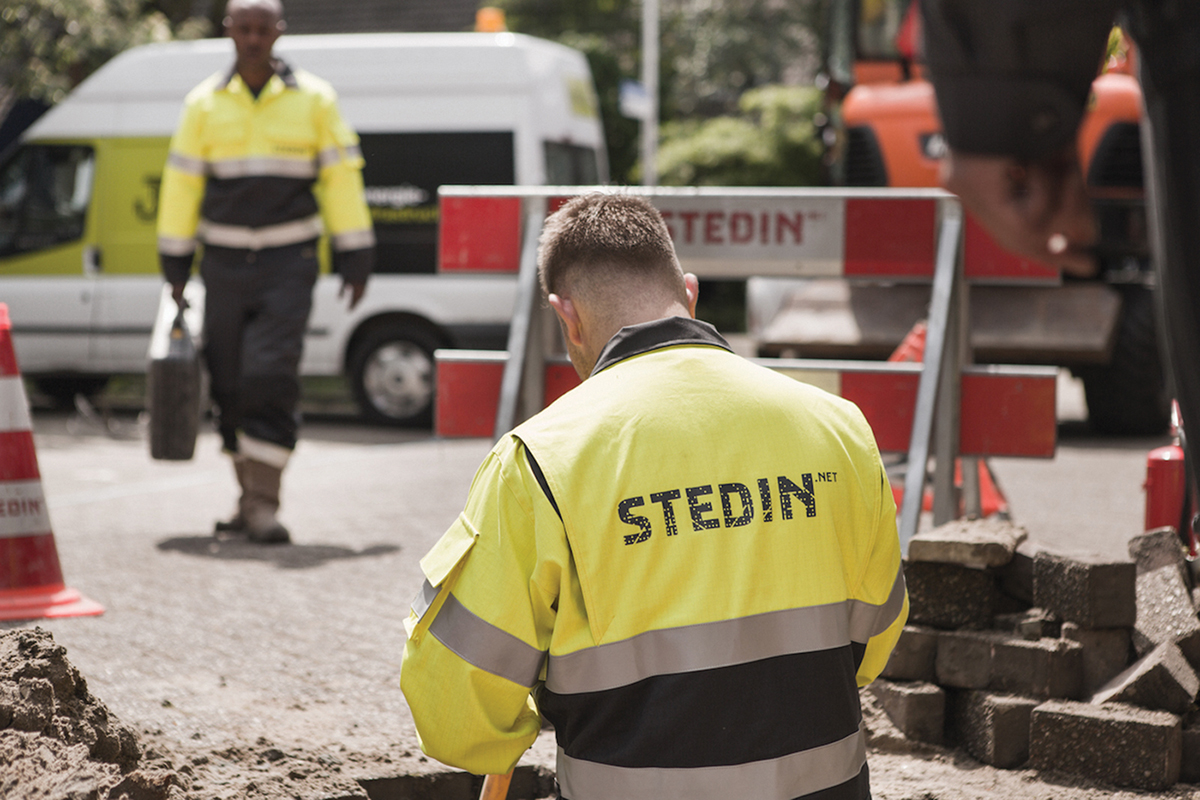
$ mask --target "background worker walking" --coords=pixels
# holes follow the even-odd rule
[[[644,199],[616,193],[577,197],[547,220],[538,255],[542,286],[561,323],[572,363],[585,382],[499,440],[476,474],[464,511],[420,564],[427,579],[409,617],[401,680],[425,753],[474,773],[507,773],[538,734],[542,714],[557,730],[559,793],[568,800],[706,800],[870,797],[858,688],[879,675],[900,633],[908,611],[892,494],[869,426],[853,404],[736,356],[712,326],[694,319],[698,281],[682,272],[662,217]]]
[[[317,243],[322,232],[329,233],[334,271],[341,275],[351,309],[361,300],[374,260],[374,236],[363,192],[358,138],[342,119],[329,84],[274,57],[272,48],[285,26],[279,0],[229,0],[224,25],[237,50],[235,67],[206,79],[188,95],[163,176],[158,224],[159,250],[162,270],[180,306],[198,244],[204,245],[199,272],[206,286],[204,353],[224,449],[232,456],[241,491],[236,513],[216,529],[242,532],[259,542],[287,542],[290,534],[277,519],[282,472],[295,446],[298,429],[299,363],[318,270]]]

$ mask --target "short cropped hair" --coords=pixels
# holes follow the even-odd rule
[[[624,278],[651,279],[675,293],[682,302],[687,302],[683,274],[666,225],[660,213],[645,199],[637,195],[614,193],[592,193],[574,198],[547,219],[540,238],[538,260],[540,282],[545,295],[585,291]]]
[[[225,16],[227,20],[235,11],[260,8],[276,16],[281,20],[284,18],[284,11],[281,0],[228,0],[226,5]]]

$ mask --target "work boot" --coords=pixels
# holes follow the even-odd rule
[[[278,510],[282,470],[267,463],[245,458],[243,468],[245,490],[241,507],[241,513],[245,524],[244,529],[249,539],[254,542],[268,544],[286,543],[290,541],[289,531],[275,518]]]
[[[238,453],[230,453],[238,483],[240,492],[239,498],[234,512],[228,520],[218,520],[214,526],[215,533],[245,533],[246,523],[244,511],[244,505],[246,497],[245,465],[245,458]]]

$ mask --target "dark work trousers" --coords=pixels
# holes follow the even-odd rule
[[[318,271],[315,241],[257,251],[206,246],[199,270],[206,288],[204,354],[211,379],[211,396],[216,408],[219,429],[225,449],[237,453],[237,433],[290,449],[295,446],[299,422],[298,404],[300,391],[298,369]]]
[[[1147,187],[1150,236],[1158,286],[1160,328],[1170,369],[1171,387],[1180,406],[1193,482],[1200,452],[1200,4],[1194,0],[1147,0],[1129,5],[1129,29],[1137,44],[1146,114],[1143,123],[1143,158]]]

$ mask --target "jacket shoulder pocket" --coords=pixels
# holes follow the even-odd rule
[[[420,566],[428,581],[435,587],[440,586],[472,549],[479,535],[478,531],[461,514],[436,544],[420,561]]]
[[[420,566],[425,578],[422,588],[414,601],[406,624],[410,637],[419,637],[430,624],[443,603],[452,583],[452,577],[456,575],[478,538],[478,532],[461,513],[456,520],[436,544],[420,561]]]

